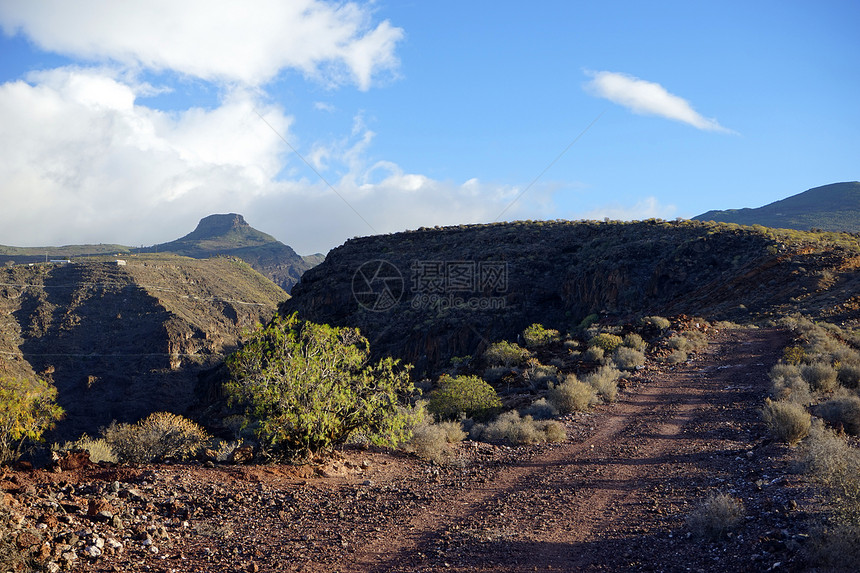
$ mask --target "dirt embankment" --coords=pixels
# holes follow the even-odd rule
[[[463,442],[453,463],[435,467],[403,454],[371,450],[347,450],[317,467],[160,466],[148,468],[93,468],[56,474],[42,471],[9,475],[5,481],[20,511],[45,524],[40,534],[66,543],[54,553],[76,551],[75,569],[85,571],[441,571],[735,571],[796,570],[803,567],[803,547],[810,503],[807,492],[787,470],[790,450],[767,439],[758,411],[768,386],[767,373],[787,341],[785,333],[767,330],[721,331],[697,359],[679,366],[647,370],[632,378],[616,403],[564,418],[570,439],[562,444],[518,448]],[[742,501],[746,517],[727,539],[712,541],[692,534],[685,519],[709,492],[727,493]],[[116,518],[86,517],[86,509],[107,503]],[[84,552],[96,535],[108,546],[98,557],[87,557]]]

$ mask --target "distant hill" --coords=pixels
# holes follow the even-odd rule
[[[240,214],[231,213],[210,215],[202,219],[195,230],[180,239],[146,248],[146,252],[167,252],[199,259],[217,255],[234,256],[246,262],[259,272],[289,292],[305,271],[317,265],[324,259],[324,255],[319,254],[302,257],[291,248],[269,235],[251,227]]]
[[[177,240],[144,248],[134,248],[114,244],[70,245],[58,247],[17,247],[0,245],[0,264],[21,264],[45,262],[52,260],[72,258],[77,259],[96,256],[113,255],[120,257],[151,253],[158,254],[170,253],[197,259],[204,259],[216,256],[231,256],[242,260],[289,293],[305,271],[321,263],[326,256],[319,254],[300,256],[291,248],[269,235],[251,227],[239,213],[209,215],[202,219],[195,230]]]
[[[829,231],[860,232],[860,181],[838,183],[817,187],[762,207],[724,210],[713,210],[694,217],[695,220],[724,222],[745,225],[752,225],[756,224],[768,227],[803,230],[818,229]]]

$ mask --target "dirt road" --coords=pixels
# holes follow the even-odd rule
[[[783,332],[767,330],[726,330],[712,337],[707,349],[689,362],[674,366],[652,366],[635,375],[615,403],[564,418],[570,439],[562,444],[515,448],[464,441],[451,464],[436,467],[399,452],[349,449],[318,467],[161,465],[141,468],[92,467],[72,472],[20,472],[0,479],[28,517],[53,543],[56,562],[75,549],[74,570],[88,571],[230,572],[235,571],[381,572],[386,571],[756,571],[801,569],[808,496],[786,469],[792,452],[768,438],[758,413],[769,385],[767,374],[788,341]],[[727,493],[743,501],[746,517],[730,538],[714,541],[694,536],[685,523],[687,517],[710,492]],[[100,556],[85,557],[84,546],[100,536],[106,547]],[[108,508],[116,518],[109,522],[85,515],[90,508]]]
[[[593,431],[582,440],[554,448],[531,459],[502,468],[487,484],[468,483],[434,506],[383,532],[343,565],[345,570],[373,571],[446,569],[468,571],[620,570],[624,569],[669,570],[708,569],[712,563],[723,570],[729,565],[724,551],[712,557],[701,553],[702,544],[685,538],[684,519],[698,501],[710,490],[732,493],[745,501],[749,513],[763,501],[753,480],[764,470],[756,450],[762,441],[758,409],[768,385],[767,372],[780,356],[785,338],[770,330],[753,330],[722,333],[695,362],[654,374],[635,391],[623,394],[619,402],[603,409],[589,420]],[[757,571],[751,553],[730,561]]]

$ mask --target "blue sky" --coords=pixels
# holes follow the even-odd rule
[[[303,253],[324,252],[351,237],[428,226],[524,219],[628,219],[691,217],[708,210],[760,206],[822,184],[859,179],[860,5],[856,2],[621,2],[389,1],[337,3],[306,0],[233,3],[197,0],[130,2],[0,1],[0,244],[39,245],[97,242],[148,245],[184,236],[208,213],[234,212]]]

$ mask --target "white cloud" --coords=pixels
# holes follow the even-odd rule
[[[329,141],[302,141],[290,131],[295,119],[269,98],[264,84],[285,69],[295,69],[328,85],[353,84],[364,90],[398,67],[394,49],[404,33],[387,22],[372,25],[370,8],[354,3],[334,3],[315,0],[261,0],[250,5],[208,0],[128,2],[0,2],[0,23],[6,33],[22,33],[43,49],[91,60],[88,67],[73,66],[31,73],[21,80],[0,84],[0,244],[31,246],[92,242],[146,245],[172,240],[191,231],[199,219],[212,213],[241,212],[252,225],[275,236],[303,253],[325,251],[351,236],[398,231],[422,226],[490,222],[521,192],[518,188],[471,179],[463,183],[436,180],[370,155],[374,135],[361,112],[355,115],[351,131]],[[141,104],[140,98],[172,89],[140,82],[141,70],[167,70],[219,83],[221,98],[216,106],[166,112]],[[539,218],[551,209],[551,189],[538,185],[504,214],[510,218]],[[297,158],[281,136],[304,152],[309,162],[328,177],[333,189]],[[315,109],[331,112],[334,108],[321,102]]]
[[[37,2],[0,2],[0,25],[7,34],[23,33],[44,50],[102,62],[117,62],[129,67],[173,71],[207,80],[250,85],[263,85],[284,69],[295,69],[329,84],[353,83],[365,91],[381,73],[397,71],[398,62],[394,49],[405,34],[387,21],[373,25],[370,9],[353,3],[340,4],[315,0],[258,0],[238,3],[231,0],[154,0],[117,2],[112,0],[41,0]]]
[[[638,201],[632,205],[624,205],[617,203],[597,207],[579,215],[578,218],[589,220],[600,220],[604,219],[629,221],[634,220],[643,220],[651,218],[673,219],[678,209],[673,205],[661,205],[656,197],[651,196]]]
[[[592,94],[628,108],[635,113],[647,115],[656,115],[688,124],[699,129],[729,133],[734,133],[719,124],[716,120],[703,117],[684,99],[669,92],[660,84],[643,80],[630,75],[606,71],[594,72],[587,71],[592,78],[586,85],[586,90]]]
[[[218,212],[241,212],[252,225],[281,239],[303,253],[325,251],[349,237],[435,225],[492,221],[519,190],[474,179],[461,183],[435,180],[420,174],[404,172],[397,164],[367,157],[373,133],[358,115],[350,135],[326,147],[308,144],[310,159],[321,168],[330,164],[336,193],[305,166],[258,115],[292,143],[296,138],[290,131],[293,118],[252,91],[238,89],[228,93],[218,107],[167,113],[138,104],[136,98],[149,87],[135,85],[111,69],[84,69],[69,67],[29,75],[28,80],[0,84],[0,208],[0,244],[31,246],[91,242],[149,245],[174,239],[191,231],[201,217]],[[505,215],[511,218],[536,218],[545,213],[547,191],[538,185]]]
[[[220,107],[212,110],[190,109],[173,115],[134,104],[136,88],[99,71],[64,68],[32,75],[33,85],[23,81],[0,84],[0,180],[5,181],[0,193],[4,206],[0,213],[1,243],[21,244],[68,242],[69,235],[78,240],[111,242],[109,235],[136,244],[147,238],[153,243],[168,238],[153,231],[153,223],[167,227],[188,213],[199,212],[201,204],[215,209],[246,204],[251,197],[262,192],[283,166],[284,147],[252,111],[257,107],[264,110],[273,124],[286,133],[292,120],[275,107],[265,107],[244,92],[229,95]]]

